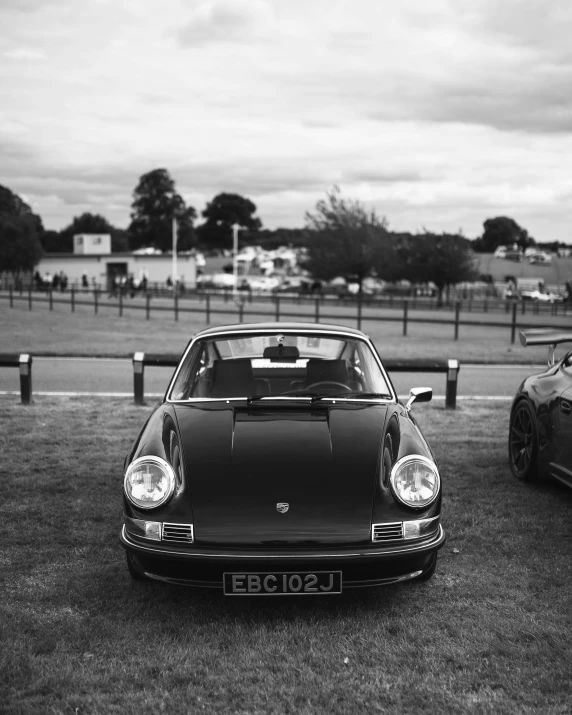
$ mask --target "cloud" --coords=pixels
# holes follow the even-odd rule
[[[247,43],[259,36],[270,15],[269,5],[263,0],[217,0],[201,4],[193,13],[191,17],[181,29],[176,34],[180,45],[184,47],[199,47],[214,43]]]
[[[26,48],[17,48],[15,49],[6,51],[2,54],[6,57],[10,59],[23,60],[37,60],[44,59],[46,56],[44,52],[39,50],[34,50]]]

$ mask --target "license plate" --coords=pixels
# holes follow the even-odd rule
[[[342,574],[340,570],[333,572],[289,572],[271,573],[267,572],[245,573],[223,573],[224,595],[309,595],[340,594],[342,590]]]

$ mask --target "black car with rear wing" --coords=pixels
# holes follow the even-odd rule
[[[572,486],[572,351],[568,351],[563,357],[555,361],[555,349],[559,344],[572,343],[572,331],[532,329],[520,332],[520,339],[523,346],[548,345],[548,365],[543,372],[526,378],[520,386],[513,401],[510,418],[508,451],[510,468],[514,476],[523,481],[533,481],[548,477],[555,478],[568,486]]]
[[[351,587],[380,585],[418,578],[426,580],[432,577],[445,536],[441,523],[441,479],[433,454],[410,411],[412,403],[431,400],[431,388],[412,388],[407,405],[401,404],[375,347],[365,333],[348,327],[305,323],[254,323],[210,328],[195,335],[186,348],[163,399],[150,416],[124,463],[124,520],[120,538],[133,579],[152,579],[178,584],[219,588],[229,595],[333,595]]]

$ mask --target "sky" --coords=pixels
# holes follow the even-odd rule
[[[572,241],[572,2],[561,0],[233,0],[0,0],[0,182],[28,201],[49,229],[61,229],[83,212],[100,213],[117,226],[128,226],[133,191],[142,173],[166,167],[188,205],[200,212],[218,192],[238,193],[253,200],[265,228],[304,226],[306,213],[336,184],[347,198],[356,199],[386,218],[394,231],[462,231],[469,239],[481,235],[483,220],[502,215],[512,217],[538,241]]]

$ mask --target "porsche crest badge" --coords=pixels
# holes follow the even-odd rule
[[[285,513],[287,512],[289,508],[289,504],[287,503],[280,502],[276,504],[276,508],[279,513]]]

